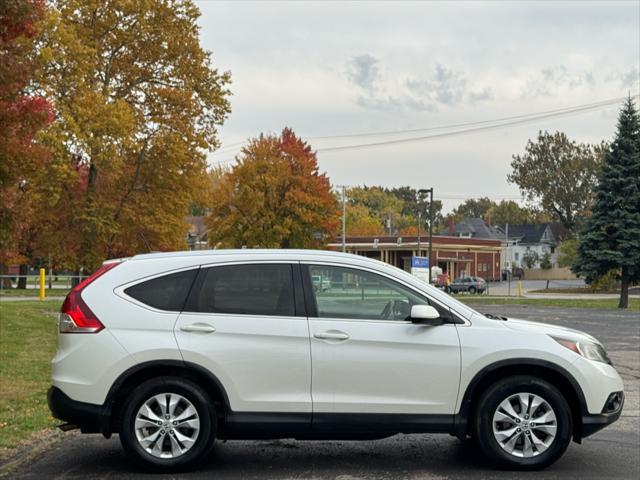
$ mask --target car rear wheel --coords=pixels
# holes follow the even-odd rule
[[[145,468],[157,471],[171,471],[189,468],[198,462],[211,448],[215,439],[216,423],[215,409],[206,392],[193,382],[176,377],[159,377],[144,382],[133,391],[127,400],[127,405],[121,417],[120,439],[125,450],[134,460]]]
[[[553,463],[564,453],[571,440],[572,420],[570,408],[562,394],[551,384],[539,378],[528,376],[515,376],[501,380],[487,389],[479,400],[474,421],[474,436],[483,452],[491,461],[503,468],[525,470],[535,470],[544,468]]]
[[[476,288],[472,286],[472,287],[469,288],[469,293],[471,294],[475,294],[476,292]]]

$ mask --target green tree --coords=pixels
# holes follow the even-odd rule
[[[262,136],[253,140],[243,149],[231,171],[223,175],[214,187],[212,193],[211,215],[207,220],[210,231],[208,237],[211,245],[228,247],[303,248],[320,247],[334,238],[339,228],[339,209],[327,176],[319,173],[316,157],[310,146],[295,135],[292,130],[285,128],[280,136]]]
[[[533,250],[528,250],[523,254],[522,259],[522,264],[528,269],[532,269],[538,261],[539,257],[537,253]]]
[[[475,199],[468,199],[454,209],[453,214],[456,220],[460,220],[464,218],[484,218],[488,211],[496,206],[496,203],[487,197]]]
[[[428,228],[429,208],[429,197],[425,194],[419,194],[417,189],[412,188],[408,186],[390,188],[387,191],[397,198],[403,201],[403,205],[401,214],[410,219],[414,219],[413,226],[417,228],[417,219],[420,214],[421,220],[421,230]],[[441,200],[434,199],[433,204],[434,230],[435,232],[442,226],[444,219],[442,212],[443,205]]]
[[[550,220],[547,217],[546,220],[541,212],[525,207],[521,207],[518,203],[512,200],[503,200],[488,209],[485,214],[484,218],[492,224],[497,225],[504,225],[508,223],[514,225],[521,224],[542,223]]]
[[[544,254],[540,260],[540,268],[545,269],[551,269],[552,267],[551,257],[551,253],[548,251],[544,253]]]
[[[67,250],[74,252],[74,264],[91,269],[106,257],[130,255],[140,251],[183,248],[186,229],[184,219],[190,205],[197,204],[206,190],[206,150],[218,147],[217,132],[230,110],[227,87],[230,81],[229,73],[219,73],[213,66],[210,52],[203,50],[199,43],[198,10],[191,0],[146,0],[142,2],[123,0],[54,0],[46,21],[40,55],[43,71],[40,87],[55,102],[56,120],[47,132],[46,139],[52,151],[56,168],[64,170],[69,179],[52,214],[70,223],[58,226],[75,244]]]
[[[620,112],[615,139],[606,153],[598,177],[598,182],[594,189],[595,201],[592,210],[593,214],[587,221],[578,242],[578,257],[573,267],[576,273],[584,276],[589,284],[615,268],[620,275],[621,287],[619,308],[628,308],[628,290],[631,283],[640,281],[640,119],[634,103],[630,97],[622,107]]]
[[[575,262],[577,258],[577,248],[578,242],[577,238],[573,238],[562,241],[558,246],[558,266],[563,268],[572,266]]]
[[[596,145],[580,144],[570,140],[564,133],[558,132],[552,134],[540,131],[535,141],[528,141],[523,155],[513,155],[511,165],[513,172],[507,176],[508,181],[518,185],[522,193],[531,202],[538,205],[555,219],[559,221],[568,229],[575,232],[584,218],[588,216],[593,199],[593,190],[597,180],[597,172],[606,148],[606,143]]]

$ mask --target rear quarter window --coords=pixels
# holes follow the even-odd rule
[[[134,285],[125,289],[124,293],[129,296],[144,304],[157,309],[171,311],[182,311],[188,295],[196,276],[198,269],[191,269],[154,278]]]

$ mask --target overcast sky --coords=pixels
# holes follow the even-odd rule
[[[523,152],[525,144],[541,130],[562,130],[577,141],[596,142],[613,137],[618,105],[560,118],[548,118],[504,128],[410,143],[340,151],[322,150],[330,147],[375,142],[445,132],[441,130],[374,137],[319,139],[315,137],[429,128],[510,117],[582,105],[640,93],[640,0],[621,2],[355,2],[197,2],[203,14],[200,20],[203,47],[213,52],[215,67],[232,72],[232,113],[220,132],[223,148],[210,156],[211,163],[228,163],[237,152],[233,144],[262,133],[278,133],[287,125],[317,148],[320,168],[328,174],[333,184],[434,187],[436,198],[443,198],[446,211],[460,202],[451,196],[519,197],[518,187],[506,183],[512,154]]]

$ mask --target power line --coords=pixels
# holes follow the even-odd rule
[[[351,134],[335,135],[308,137],[309,140],[317,140],[381,136],[414,133],[447,129],[488,124],[493,123],[521,119],[527,117],[534,117],[551,114],[567,112],[579,108],[598,107],[616,103],[627,98],[621,97],[614,99],[606,100],[592,103],[532,113],[498,118],[487,120],[477,121],[422,128],[399,130],[358,133]]]
[[[317,152],[327,152],[351,150],[400,144],[419,142],[434,139],[476,133],[476,132],[492,130],[528,123],[543,119],[573,115],[597,109],[616,104],[627,97],[623,97],[602,102],[575,107],[554,113],[540,114],[517,120],[514,120],[493,125],[483,126],[430,135],[368,143],[321,148],[318,148]]]
[[[619,103],[628,97],[619,97],[612,99],[574,106],[538,112],[478,121],[404,130],[370,132],[335,135],[306,137],[305,139],[313,141],[318,140],[344,139],[348,138],[371,137],[407,134],[469,127],[464,129],[430,135],[398,139],[392,139],[378,142],[350,145],[340,145],[317,148],[317,152],[327,152],[366,148],[397,144],[416,142],[459,135],[470,134],[480,131],[492,130],[532,122],[543,119],[573,115],[605,107]],[[241,141],[226,145],[211,155],[225,154],[238,150],[237,147],[247,143],[247,141]]]
[[[437,197],[438,199],[457,200],[463,200],[471,198],[477,199],[482,198],[496,199],[505,200],[523,200],[523,197],[518,195],[506,195],[484,194],[464,194],[438,194]]]

